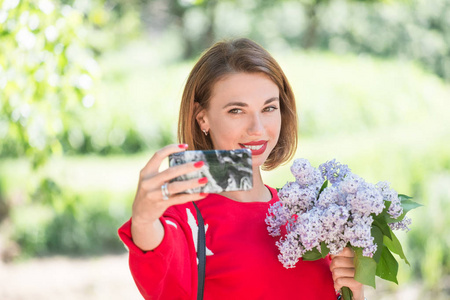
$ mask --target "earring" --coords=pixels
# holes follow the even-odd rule
[[[202,130],[206,137],[208,135],[208,131],[206,130]]]

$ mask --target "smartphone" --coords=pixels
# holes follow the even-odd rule
[[[208,183],[204,186],[185,191],[188,193],[219,193],[227,191],[241,191],[250,190],[253,186],[252,157],[251,150],[247,149],[237,149],[235,150],[200,150],[186,151],[173,154],[169,156],[169,167],[190,162],[204,161],[205,165],[197,171],[180,176],[171,181],[180,181],[204,177],[208,177]]]

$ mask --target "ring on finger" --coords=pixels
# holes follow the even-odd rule
[[[165,183],[161,186],[162,198],[164,200],[168,200],[170,196],[170,194],[168,190],[168,184],[167,182]]]

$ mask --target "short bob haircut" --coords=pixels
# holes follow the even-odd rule
[[[179,142],[188,144],[190,150],[207,150],[214,149],[211,139],[202,132],[197,122],[196,117],[201,110],[208,108],[214,84],[227,75],[238,73],[264,73],[279,87],[280,110],[282,123],[278,142],[262,166],[263,170],[271,170],[288,161],[292,158],[296,151],[298,139],[297,123],[297,115],[294,95],[291,87],[283,71],[275,60],[263,47],[251,40],[243,38],[219,42],[204,52],[191,71],[186,83],[182,97],[179,114],[178,133]]]

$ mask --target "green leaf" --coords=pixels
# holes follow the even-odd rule
[[[405,200],[409,200],[414,198],[403,194],[398,194],[398,196],[401,201]]]
[[[363,256],[361,248],[354,248],[355,254],[354,262],[355,264],[355,280],[363,284],[371,286],[374,288],[376,287],[375,282],[375,278],[377,267],[376,261],[372,258]]]
[[[374,225],[371,230],[371,234],[373,238],[374,236],[374,243],[377,244],[377,249],[375,253],[374,254],[373,259],[378,263],[381,256],[381,253],[383,245],[383,238],[384,236],[381,230],[378,226]]]
[[[395,253],[401,257],[409,266],[410,264],[405,255],[403,251],[402,246],[397,238],[394,233],[394,232],[391,231],[391,238],[384,236],[383,240],[384,244],[391,252]]]
[[[406,213],[413,209],[418,208],[416,207],[424,206],[420,204],[410,200],[406,199],[405,200],[401,199],[401,206],[403,207],[404,213]]]
[[[302,259],[305,261],[314,261],[322,258],[322,254],[315,248],[313,250],[307,251],[304,255],[303,253]]]
[[[330,250],[328,248],[325,242],[321,242],[320,247],[321,245],[321,257],[324,258],[327,256]]]
[[[374,216],[374,218],[373,225],[378,227],[381,230],[382,234],[387,236],[390,238],[391,229],[390,228],[386,220],[383,216],[379,215],[378,216]]]
[[[394,282],[398,285],[397,277],[398,267],[398,263],[390,251],[386,246],[384,246],[382,252],[380,260],[377,265],[376,268],[376,275],[383,279],[388,280]]]
[[[319,196],[322,192],[328,185],[328,180],[326,180],[321,187],[318,194],[317,199]]]

